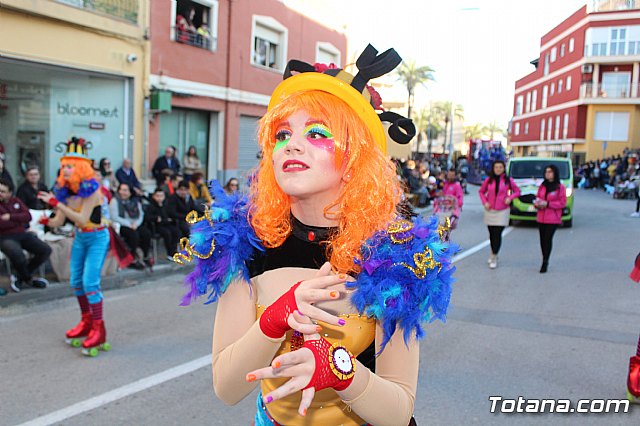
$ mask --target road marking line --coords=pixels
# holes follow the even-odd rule
[[[59,410],[24,423],[18,426],[46,426],[63,421],[77,415],[94,409],[125,397],[139,392],[192,372],[211,364],[211,354],[205,356],[169,369],[159,373],[139,380]]]
[[[211,364],[211,354],[177,366],[156,374],[139,380],[59,410],[18,425],[19,426],[47,426],[68,419],[77,415],[97,408],[128,396],[142,391],[192,372]],[[479,251],[490,244],[490,240],[486,240],[481,243],[453,257],[452,262],[456,262],[465,258]],[[503,236],[507,235],[514,229],[509,227],[503,231]]]
[[[474,254],[490,244],[490,240],[486,240],[455,256],[452,261],[454,263]],[[503,237],[509,234],[514,228],[508,227],[502,233]]]

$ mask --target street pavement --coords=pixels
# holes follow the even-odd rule
[[[625,398],[628,358],[634,354],[640,328],[638,309],[640,287],[627,278],[638,249],[640,220],[628,217],[636,202],[614,199],[599,191],[576,191],[574,228],[557,230],[548,274],[538,274],[541,261],[537,228],[525,225],[515,227],[504,237],[497,270],[487,269],[488,247],[477,248],[486,241],[487,233],[475,187],[470,187],[472,194],[466,197],[460,224],[453,237],[462,248],[447,324],[432,323],[421,346],[421,367],[414,414],[419,425],[538,425],[640,425],[640,408],[633,406],[629,413],[588,414],[491,414],[489,396],[499,395],[509,399],[523,398],[598,399]],[[16,303],[0,306],[0,425],[32,424],[97,425],[252,425],[255,393],[236,406],[228,408],[216,398],[212,390],[209,358],[215,305],[179,307],[183,273],[164,270],[148,278],[105,291],[105,318],[112,351],[88,359],[63,342],[63,332],[78,321],[76,301],[71,297],[35,303]]]

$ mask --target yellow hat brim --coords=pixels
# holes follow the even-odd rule
[[[372,106],[361,93],[347,83],[335,77],[317,72],[308,72],[295,75],[286,79],[276,87],[272,95],[267,109],[270,110],[288,97],[295,93],[316,90],[327,92],[337,97],[346,103],[363,121],[368,128],[375,142],[384,154],[386,151],[387,140],[384,128],[377,114]]]

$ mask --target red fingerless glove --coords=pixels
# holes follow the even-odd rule
[[[308,340],[302,345],[313,352],[315,360],[315,371],[309,383],[304,389],[314,387],[316,392],[326,388],[332,388],[337,391],[341,391],[347,388],[351,383],[355,374],[355,358],[343,345],[332,345],[322,337],[317,340]]]
[[[47,226],[49,222],[49,218],[45,216],[41,216],[41,217],[38,222],[38,223]]]
[[[297,309],[297,305],[294,293],[301,281],[292,286],[291,288],[265,310],[259,320],[259,325],[262,332],[268,337],[275,339],[282,338],[290,328],[287,321],[290,314]]]
[[[59,203],[59,201],[55,198],[53,197],[49,199],[48,204],[53,208],[55,208]]]

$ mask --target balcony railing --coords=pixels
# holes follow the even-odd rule
[[[56,0],[54,1],[94,12],[101,13],[133,23],[137,23],[138,19],[139,0]]]
[[[594,83],[582,83],[580,93],[581,98],[605,98],[620,99],[637,98],[639,97],[638,84],[621,84],[617,85],[613,84],[598,84],[594,93]]]
[[[216,50],[216,39],[210,35],[195,33],[189,31],[185,31],[178,28],[174,26],[175,36],[175,41],[197,47],[209,50]]]

